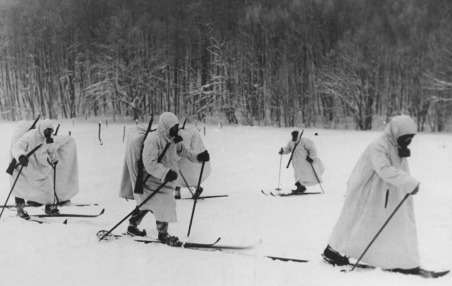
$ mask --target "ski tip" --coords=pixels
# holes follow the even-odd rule
[[[99,214],[100,215],[101,215],[105,212],[105,208],[103,208]]]
[[[63,224],[67,225],[67,218],[63,223]]]

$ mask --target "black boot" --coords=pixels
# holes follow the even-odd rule
[[[295,185],[297,188],[298,189],[292,190],[293,195],[294,194],[301,194],[305,192],[306,191],[306,187],[299,182],[296,182]]]
[[[326,262],[335,266],[337,265],[338,266],[348,265],[350,264],[349,260],[346,256],[342,256],[339,252],[336,251],[328,245],[327,246],[322,255],[324,259]]]
[[[178,239],[178,237],[170,235],[167,233],[159,233],[158,238],[158,240],[170,246],[177,247],[178,247],[182,246],[182,242]]]
[[[142,237],[146,236],[146,231],[145,229],[141,230],[135,225],[129,225],[127,229],[127,234],[133,236],[138,236]]]
[[[45,213],[49,215],[55,215],[59,214],[59,211],[56,205],[46,205],[45,208]]]
[[[24,210],[25,204],[26,203],[18,203],[17,206],[17,216],[24,219],[29,220],[30,218],[30,217],[26,211]]]

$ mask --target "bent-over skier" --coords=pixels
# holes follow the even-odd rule
[[[55,201],[67,201],[78,193],[78,172],[75,143],[71,136],[52,136],[54,130],[55,122],[51,120],[42,120],[37,123],[37,128],[27,131],[30,126],[29,122],[19,122],[13,135],[11,147],[11,158],[15,158],[23,167],[22,173],[18,179],[12,194],[16,197],[17,211],[17,215],[22,218],[26,219],[30,218],[28,214],[24,209],[25,205],[25,200],[32,201],[45,206],[45,213],[50,214],[59,214]],[[43,145],[29,158],[25,155],[39,144]],[[14,171],[13,175],[10,180],[12,185],[18,173],[18,166]],[[53,169],[54,167],[59,169],[57,174]],[[54,180],[56,183],[57,189],[55,189]]]
[[[298,194],[306,192],[306,186],[313,186],[322,182],[322,175],[324,171],[324,165],[318,156],[316,147],[313,141],[304,137],[299,138],[299,130],[295,130],[291,132],[292,138],[285,148],[281,148],[279,152],[280,155],[293,153],[292,163],[294,170],[295,183],[296,189],[291,191],[294,194]]]
[[[168,224],[177,221],[176,206],[176,202],[173,195],[175,182],[178,177],[178,167],[177,165],[178,157],[185,157],[194,162],[210,161],[210,157],[207,151],[196,154],[185,148],[182,142],[182,137],[178,134],[179,130],[179,122],[177,117],[173,113],[165,112],[160,115],[159,122],[156,132],[149,133],[144,143],[143,140],[146,132],[145,128],[138,126],[134,127],[130,132],[126,143],[125,158],[120,192],[120,196],[129,199],[135,199],[138,206],[152,194],[160,185],[166,181],[168,182],[165,186],[142,206],[138,209],[137,207],[129,220],[129,225],[126,232],[130,235],[139,236],[146,236],[146,230],[140,230],[138,227],[147,212],[151,211],[155,217],[159,240],[171,246],[180,246],[181,244],[178,237],[168,234]],[[144,147],[142,156],[144,168],[143,173],[143,179],[148,178],[143,187],[143,194],[133,193],[138,171],[137,170],[137,163],[140,158],[140,154],[142,143]]]

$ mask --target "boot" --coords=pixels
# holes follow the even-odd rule
[[[328,245],[327,246],[322,255],[325,261],[330,264],[335,266],[339,266],[348,265],[350,264],[349,260],[346,256],[342,256],[339,252],[336,251]]]
[[[132,224],[128,226],[127,230],[127,234],[131,236],[138,236],[142,237],[146,236],[146,231],[145,229],[141,230],[135,225],[132,225]]]
[[[166,244],[173,247],[178,247],[182,246],[182,242],[178,239],[178,237],[170,235],[167,233],[159,233],[158,238],[158,240],[165,244]]]
[[[18,203],[17,206],[17,216],[26,220],[29,220],[30,218],[30,217],[26,211],[24,210],[25,204],[26,203]]]
[[[306,191],[306,187],[301,184],[300,182],[296,182],[295,185],[297,188],[294,190],[292,190],[292,194],[301,194],[305,192]]]
[[[45,213],[49,215],[56,215],[60,213],[56,205],[46,205],[45,208]]]
[[[176,200],[181,199],[181,196],[180,189],[181,191],[180,187],[176,187],[175,190],[175,194],[174,196]]]

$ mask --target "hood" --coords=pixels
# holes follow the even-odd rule
[[[165,112],[160,115],[159,121],[159,125],[157,129],[157,131],[161,133],[165,138],[170,139],[169,134],[169,129],[173,127],[174,125],[179,124],[179,120],[178,119],[173,113],[169,112]]]
[[[384,134],[395,147],[399,147],[397,143],[397,139],[401,136],[409,134],[417,134],[417,125],[410,116],[406,115],[400,115],[392,118],[391,120],[384,130]]]
[[[51,128],[55,130],[55,128],[54,126],[56,125],[55,121],[46,119],[48,120],[41,120],[37,123],[37,127],[38,133],[40,136],[44,137],[44,130],[48,128]]]

